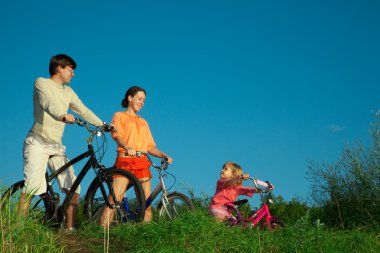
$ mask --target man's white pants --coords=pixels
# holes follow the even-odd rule
[[[40,136],[28,136],[24,142],[24,174],[25,186],[23,191],[34,195],[39,195],[46,192],[47,188],[45,174],[48,166],[54,172],[69,161],[65,154],[66,147],[58,143],[46,143]],[[64,189],[70,190],[76,178],[73,167],[71,165],[70,167],[58,175],[57,177],[61,190]],[[80,193],[80,185],[75,193]]]

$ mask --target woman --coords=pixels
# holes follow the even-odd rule
[[[136,151],[144,151],[154,156],[161,158],[165,156],[168,158],[168,163],[172,164],[172,158],[161,151],[157,148],[152,135],[147,121],[137,114],[144,106],[146,95],[146,91],[140,87],[134,86],[127,90],[121,104],[126,110],[122,112],[115,112],[112,123],[118,131],[112,134],[112,138],[117,142],[117,157],[114,167],[124,169],[133,173],[140,181],[144,190],[145,196],[148,197],[151,192],[151,180],[152,176],[149,170],[150,163],[145,156],[137,157],[136,155]],[[117,199],[121,200],[123,196],[125,187],[129,182],[123,178],[116,178],[114,182],[114,188]],[[113,217],[115,211],[106,207],[100,220],[100,225],[107,225]],[[145,223],[151,221],[152,217],[152,211],[150,205],[146,210],[144,219]]]

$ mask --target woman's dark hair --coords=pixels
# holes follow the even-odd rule
[[[144,92],[145,96],[146,95],[146,91],[142,88],[137,86],[132,86],[134,87],[130,87],[125,94],[125,95],[121,103],[121,104],[123,108],[127,108],[128,106],[128,97],[131,96],[133,97],[134,96],[140,91]]]
[[[58,66],[59,66],[63,68],[70,66],[73,70],[76,69],[77,65],[75,61],[70,57],[67,55],[63,54],[59,54],[54,56],[50,59],[49,69],[49,73],[51,76],[57,73],[59,71],[57,70]]]

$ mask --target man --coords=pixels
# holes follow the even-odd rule
[[[47,165],[54,171],[58,169],[63,165],[68,162],[65,152],[66,147],[62,145],[62,139],[65,123],[72,123],[76,120],[72,114],[68,114],[68,109],[70,109],[78,115],[90,123],[100,127],[104,123],[90,110],[83,104],[71,87],[67,86],[74,76],[74,71],[77,65],[71,57],[61,54],[51,57],[49,68],[50,78],[37,78],[34,85],[33,111],[34,119],[34,123],[27,136],[24,142],[24,174],[25,186],[21,195],[19,209],[19,213],[26,214],[30,203],[30,196],[45,193],[47,188],[46,184],[45,175],[47,169]],[[73,230],[77,211],[80,188],[79,186],[71,201],[66,213],[66,229]],[[72,166],[58,176],[58,181],[62,192],[68,192],[76,178]]]

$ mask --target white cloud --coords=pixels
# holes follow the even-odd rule
[[[339,132],[346,128],[345,126],[335,125],[337,124],[332,124],[328,126],[328,128],[331,132],[336,133],[334,132]]]

